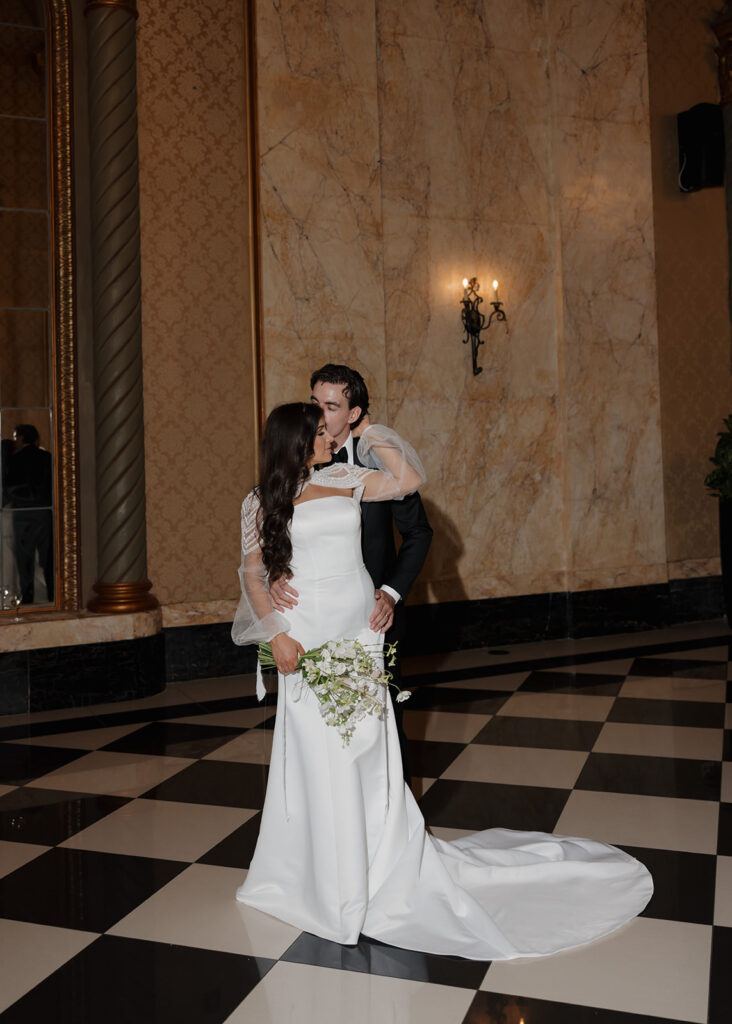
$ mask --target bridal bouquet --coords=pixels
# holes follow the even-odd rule
[[[398,690],[396,702],[405,701],[411,696],[410,692],[401,690],[391,682],[392,675],[380,666],[365,646],[358,641],[345,639],[337,641],[330,641],[300,656],[295,671],[301,671],[303,680],[318,698],[320,705],[320,712],[326,724],[338,730],[344,747],[349,744],[358,723],[367,715],[375,715],[383,720],[386,707],[386,694],[389,684]],[[264,668],[276,668],[270,644],[264,643],[258,646],[259,663]],[[385,665],[394,666],[396,644],[387,644],[383,650]]]

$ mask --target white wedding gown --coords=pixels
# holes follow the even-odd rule
[[[391,704],[385,722],[369,716],[359,723],[349,747],[343,748],[337,730],[324,724],[315,695],[293,674],[279,677],[278,700],[268,785],[256,850],[237,900],[309,932],[343,944],[357,943],[360,934],[405,948],[482,960],[495,960],[551,954],[603,936],[639,914],[653,894],[652,881],[646,867],[620,850],[593,840],[495,828],[449,842],[429,836],[417,803],[403,781],[400,751]],[[360,540],[359,486],[353,491],[296,504],[291,525],[293,586],[299,593],[298,606],[287,614],[288,632],[308,650],[330,639],[349,638],[380,645],[382,637],[367,629],[375,588],[363,565]],[[348,470],[332,468],[318,475],[322,482]],[[271,605],[258,610],[261,623]]]

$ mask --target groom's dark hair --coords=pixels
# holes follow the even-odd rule
[[[369,407],[369,396],[367,387],[363,378],[359,372],[345,365],[327,363],[311,375],[310,382],[311,391],[318,382],[336,385],[343,385],[343,392],[349,403],[349,408],[360,407],[362,416],[351,426],[356,426],[368,411]]]

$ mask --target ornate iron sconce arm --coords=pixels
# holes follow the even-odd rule
[[[487,319],[480,309],[483,299],[479,294],[479,283],[475,277],[468,281],[464,281],[464,293],[461,301],[462,307],[461,318],[466,336],[462,339],[464,344],[471,344],[472,367],[473,375],[476,376],[481,373],[483,368],[478,365],[478,349],[484,342],[480,335],[482,331],[488,329],[493,322],[503,322],[507,320],[506,314],[502,307],[502,303],[496,300],[491,302],[492,311]]]

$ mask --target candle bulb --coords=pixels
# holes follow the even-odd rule
[[[468,285],[469,283],[467,278],[464,278],[462,282],[464,291],[463,292],[463,298],[466,299],[468,294],[467,291]]]
[[[494,279],[493,283],[494,295],[494,301],[498,302],[498,281]]]

